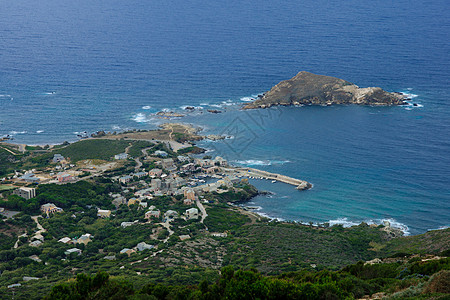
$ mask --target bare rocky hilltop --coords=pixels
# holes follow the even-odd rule
[[[243,109],[266,108],[279,105],[285,106],[294,105],[322,105],[345,104],[372,105],[401,105],[408,104],[404,101],[406,97],[400,93],[393,93],[387,92],[378,87],[373,87],[361,88],[350,82],[334,77],[313,74],[305,71],[301,71],[293,78],[281,82],[275,86],[269,91],[260,96],[254,101],[243,106]]]

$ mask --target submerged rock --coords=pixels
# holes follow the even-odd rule
[[[281,82],[275,86],[269,91],[256,100],[243,106],[243,109],[266,108],[274,106],[305,105],[322,105],[327,106],[335,104],[379,105],[402,105],[407,104],[405,101],[405,96],[399,93],[393,93],[387,92],[378,87],[373,87],[361,88],[354,84],[338,78],[328,76],[312,74],[308,72],[302,71],[292,78]]]

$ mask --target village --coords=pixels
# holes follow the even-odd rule
[[[93,138],[84,142],[87,150],[81,155],[76,151],[67,149],[78,143],[48,150],[41,156],[32,154],[27,158],[34,160],[32,165],[27,160],[14,171],[1,179],[0,204],[2,249],[0,253],[1,268],[0,273],[5,283],[3,289],[8,291],[21,290],[31,287],[36,288],[64,278],[70,278],[81,272],[107,271],[114,276],[125,274],[139,280],[149,277],[161,280],[178,272],[190,272],[182,280],[188,282],[200,274],[216,275],[222,267],[232,264],[253,266],[262,263],[266,270],[290,270],[298,265],[311,270],[322,268],[321,263],[342,264],[340,255],[330,254],[335,247],[329,247],[326,241],[348,244],[347,234],[352,232],[358,236],[369,234],[371,238],[396,239],[402,234],[387,222],[380,228],[376,225],[363,225],[348,229],[330,227],[325,224],[315,227],[300,224],[273,221],[258,214],[244,204],[260,192],[251,184],[256,180],[267,180],[273,183],[280,182],[288,188],[303,190],[311,188],[311,184],[302,180],[253,168],[233,166],[225,159],[172,148],[172,144],[162,141],[106,141],[107,146],[121,151],[89,146],[99,141]],[[291,245],[301,245],[306,250],[312,244],[304,235],[316,238],[314,244],[322,245],[319,252],[312,248],[309,261],[303,262],[303,251],[295,251],[296,266],[291,266],[292,256]],[[368,240],[369,250],[379,247],[376,242]],[[383,264],[380,259],[368,260],[365,264]],[[270,244],[282,245],[274,248]],[[441,259],[437,256],[430,259]]]
[[[124,228],[144,223],[151,223],[166,229],[168,233],[162,243],[166,243],[177,230],[172,224],[177,219],[203,224],[208,215],[203,204],[211,204],[215,202],[214,198],[204,196],[213,194],[219,195],[231,191],[239,191],[241,184],[248,185],[248,177],[243,170],[230,166],[226,160],[218,156],[214,158],[208,157],[198,158],[187,155],[177,155],[170,149],[170,145],[164,145],[168,151],[158,150],[146,152],[151,148],[141,150],[145,155],[140,158],[131,157],[127,152],[117,154],[109,161],[99,165],[74,164],[67,158],[58,153],[54,154],[45,169],[38,171],[34,169],[21,172],[16,171],[14,175],[2,181],[9,180],[14,188],[11,193],[27,200],[35,198],[40,186],[49,184],[64,185],[95,178],[109,178],[121,188],[115,192],[109,194],[114,209],[97,206],[97,218],[106,219],[114,219],[116,210],[123,206],[134,207],[141,212],[141,219],[120,222],[120,227]],[[96,237],[90,233],[84,233],[83,235],[71,238],[66,236],[59,239],[58,242],[75,246],[64,252],[67,257],[74,253],[81,256],[82,250],[77,245],[90,243]],[[55,214],[63,212],[66,208],[58,207],[56,203],[48,202],[40,205],[41,217],[50,218]],[[119,253],[130,255],[135,252],[155,248],[148,240],[138,243],[134,248],[122,248]],[[176,209],[165,209],[154,204],[154,200],[165,196],[168,202],[175,200],[178,204]],[[45,237],[40,233],[46,229],[42,229],[28,240],[29,246],[38,247],[42,245]],[[114,172],[115,168],[125,163],[137,161],[130,173]],[[227,237],[227,232],[208,232],[208,234],[217,237]],[[12,216],[19,212],[2,209],[1,213],[6,216]],[[181,234],[177,237],[182,241],[192,238],[190,234]],[[41,226],[36,215],[33,219],[39,228]],[[114,255],[109,255],[105,259],[114,259]],[[143,163],[153,168],[144,169]],[[159,232],[159,228],[153,230],[155,234]],[[163,144],[155,142],[157,146]],[[35,257],[29,257],[33,259],[40,259]],[[207,226],[203,226],[207,232]]]

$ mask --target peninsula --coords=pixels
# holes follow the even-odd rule
[[[243,106],[243,109],[268,108],[272,106],[311,105],[355,104],[360,105],[402,105],[407,104],[405,101],[406,97],[400,93],[390,93],[378,87],[373,87],[361,88],[350,82],[334,77],[313,74],[305,71],[302,71],[292,78],[288,80],[283,81],[276,85],[269,91],[261,95],[254,101]]]

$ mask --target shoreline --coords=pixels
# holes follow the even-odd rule
[[[56,143],[50,144],[46,143],[40,144],[39,143],[35,144],[26,144],[19,142],[14,141],[16,140],[8,140],[6,141],[1,141],[0,144],[12,145],[13,147],[17,145],[36,146],[44,146],[49,145],[51,149],[54,146],[60,145],[63,143]],[[170,122],[163,124],[171,124],[182,123],[193,127],[197,127],[201,131],[208,129],[207,127],[191,124],[187,123],[189,122],[184,123],[185,120],[180,120],[180,118],[177,118],[173,120],[166,120]],[[239,107],[241,107],[247,102],[241,101],[243,102],[237,102],[232,104],[225,107],[233,107],[236,111],[240,111]],[[346,226],[344,222],[357,223],[359,224],[348,225],[351,226],[356,226],[366,221],[341,221]],[[284,221],[284,219],[280,217],[270,217],[268,218],[275,219],[280,219]],[[68,143],[76,143],[85,139],[79,139],[74,141]],[[232,111],[230,110],[224,109],[223,114]],[[161,129],[151,129],[145,131],[157,131]],[[95,138],[89,137],[87,140],[97,139]],[[346,218],[338,218],[335,220],[344,219]],[[435,229],[427,229],[427,231],[434,230]],[[298,221],[292,220],[292,222],[300,222]],[[448,226],[444,224],[440,227]],[[204,141],[210,141],[205,138]],[[200,115],[196,116],[200,118]],[[334,219],[329,221],[335,221]],[[240,166],[244,169],[245,167]],[[408,104],[411,106],[413,104]],[[416,234],[421,234],[420,232]],[[340,223],[335,223],[338,224]]]
[[[396,224],[400,224],[400,226],[392,226],[392,228],[397,229],[403,232],[404,236],[412,236],[422,234],[429,231],[448,228],[448,225],[443,225],[436,229],[429,229],[423,233],[411,234],[409,231],[408,225],[400,223],[391,218],[382,218],[375,220],[350,221],[345,217],[340,217],[334,220],[330,220],[325,222],[307,222],[296,220],[288,220],[281,217],[273,217],[265,213],[246,208],[246,204],[252,200],[250,199],[246,201],[239,202],[241,208],[245,208],[261,217],[270,219],[272,221],[276,220],[280,222],[295,223],[316,227],[321,227],[323,224],[330,223],[330,226],[341,225],[345,228],[356,226],[358,226],[364,223],[378,226],[382,225],[383,221],[388,221]],[[231,166],[234,172],[238,171],[243,176],[248,177],[245,172],[251,171],[252,176],[257,177],[264,177],[265,180],[274,180],[299,187],[296,183],[304,183],[304,187],[298,190],[308,190],[312,188],[312,184],[303,180],[292,178],[281,174],[271,173],[266,171],[244,166]],[[194,136],[205,129],[201,126],[187,123],[177,122],[170,123],[170,122],[160,125],[158,129],[142,130],[129,130],[125,132],[117,133],[116,135],[108,134],[103,137],[91,137],[68,143],[71,144],[86,140],[113,139],[120,139],[122,135],[129,135],[135,133],[149,133],[165,130],[165,125],[173,124],[172,126],[180,125],[193,130]],[[15,148],[21,146],[25,149],[26,146],[44,146],[48,145],[50,150],[55,146],[60,145],[62,143],[52,144],[37,145],[18,143],[13,143],[10,141],[0,141],[0,145],[8,145]],[[205,141],[209,140],[214,141],[206,136],[197,135]],[[130,137],[125,139],[136,140]],[[170,142],[170,140],[165,140],[165,142]],[[280,175],[280,179],[276,177]],[[288,181],[293,180],[293,182]]]

